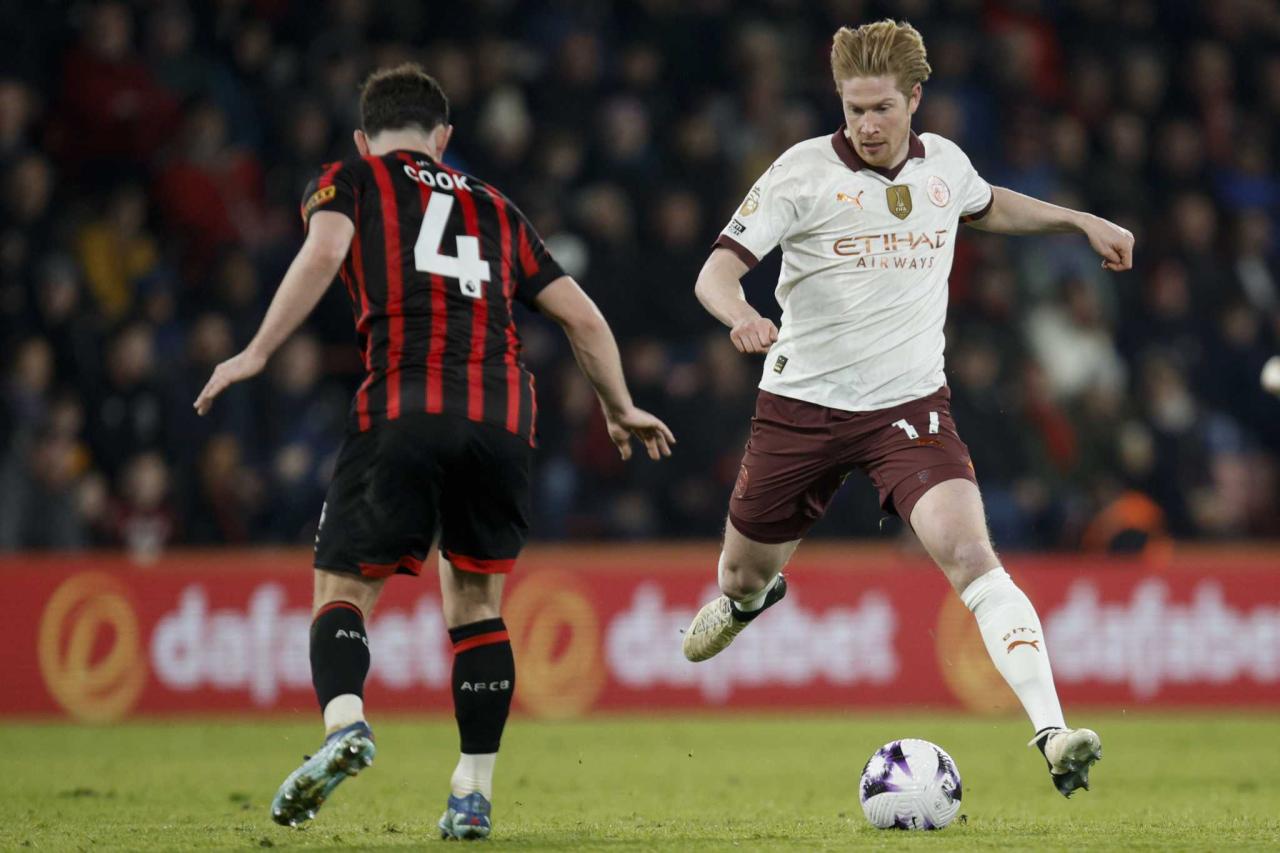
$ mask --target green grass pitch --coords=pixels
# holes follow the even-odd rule
[[[496,786],[493,846],[524,850],[815,850],[925,848],[941,850],[1280,849],[1280,719],[1273,715],[1095,715],[1075,713],[1074,720],[1095,726],[1103,736],[1105,759],[1093,770],[1093,790],[1066,801],[1053,790],[1040,757],[1023,746],[1029,733],[1022,720],[994,720],[937,715],[606,717],[584,722],[546,723],[516,718],[508,728]],[[0,732],[1,849],[88,850],[420,848],[439,843],[433,825],[443,807],[457,743],[451,719],[374,719],[380,753],[373,768],[341,786],[313,823],[292,831],[270,823],[267,806],[277,784],[319,740],[319,722],[154,722],[107,727],[8,724]],[[866,824],[856,798],[856,781],[865,758],[884,741],[909,736],[934,740],[954,755],[964,780],[963,819],[937,833],[880,832]]]

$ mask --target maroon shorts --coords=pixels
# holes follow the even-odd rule
[[[867,472],[878,491],[882,507],[908,522],[916,502],[933,485],[957,477],[977,483],[967,447],[959,437],[950,413],[948,388],[944,386],[932,394],[882,411],[846,412],[761,391],[739,474],[730,503],[729,517],[735,529],[752,540],[770,544],[800,539],[822,515],[847,475],[856,469]]]

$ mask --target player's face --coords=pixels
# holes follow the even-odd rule
[[[916,83],[908,98],[899,89],[893,76],[855,77],[842,81],[839,90],[850,139],[857,154],[869,165],[891,169],[906,158],[911,117],[920,103],[921,87]]]

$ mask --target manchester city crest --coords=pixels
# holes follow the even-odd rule
[[[948,186],[943,179],[937,176],[930,176],[927,183],[927,191],[930,199],[933,204],[939,207],[945,207],[950,199],[950,191]]]

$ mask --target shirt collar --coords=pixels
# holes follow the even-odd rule
[[[895,179],[907,162],[913,158],[924,158],[926,154],[924,144],[914,132],[910,132],[907,158],[895,167],[888,169],[869,165],[858,155],[845,133],[846,125],[842,125],[831,137],[832,146],[840,160],[853,171],[860,171],[864,169],[869,169],[878,173],[891,180]]]

